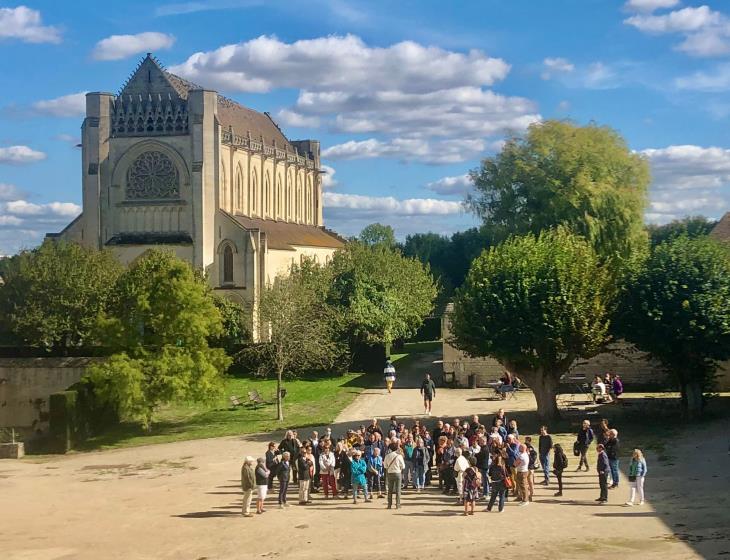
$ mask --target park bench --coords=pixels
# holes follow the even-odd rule
[[[261,404],[265,404],[264,400],[256,390],[248,391],[248,402],[254,405],[254,408]]]
[[[238,396],[232,395],[230,398],[231,406],[236,407],[243,406],[243,404],[240,400]]]

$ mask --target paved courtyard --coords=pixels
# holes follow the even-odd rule
[[[719,558],[730,554],[728,537],[730,484],[727,448],[728,422],[718,422],[703,427],[700,441],[687,432],[671,449],[672,461],[659,461],[649,453],[648,502],[644,507],[626,508],[626,486],[611,492],[609,505],[596,506],[597,482],[593,473],[574,473],[572,456],[563,499],[552,497],[555,490],[538,487],[536,501],[524,509],[510,502],[502,514],[478,512],[474,517],[463,518],[460,509],[434,489],[420,494],[406,493],[402,510],[386,510],[381,500],[353,507],[349,501],[321,501],[316,494],[313,505],[278,510],[272,501],[266,514],[249,519],[240,517],[239,471],[243,455],[262,456],[269,435],[210,439],[24,461],[0,461],[0,556],[5,560],[126,559],[333,558],[410,558],[422,556],[460,558],[528,558],[532,559],[613,558],[628,555],[649,559]],[[391,396],[381,389],[367,390],[337,418],[338,429],[373,417],[408,416],[422,413],[418,390],[406,387],[415,381],[405,377]],[[485,390],[439,390],[434,405],[435,415],[492,414],[502,403],[485,399]],[[508,411],[534,410],[534,398],[525,392],[507,403]]]

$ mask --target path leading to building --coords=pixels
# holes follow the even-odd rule
[[[420,494],[407,492],[402,510],[385,510],[382,500],[353,507],[350,502],[315,499],[311,506],[298,506],[294,487],[288,509],[278,510],[271,499],[266,514],[248,520],[240,516],[239,474],[242,456],[262,456],[271,434],[192,441],[67,456],[50,460],[0,461],[0,556],[5,560],[117,559],[226,559],[249,558],[365,559],[382,558],[389,560],[422,556],[458,558],[606,559],[629,555],[650,560],[719,558],[730,552],[727,533],[730,485],[727,451],[728,421],[703,426],[701,442],[691,432],[674,443],[670,460],[649,455],[648,502],[644,507],[625,508],[626,485],[611,491],[609,505],[598,506],[595,474],[569,470],[564,498],[553,497],[554,488],[537,487],[535,502],[524,508],[510,502],[502,514],[478,512],[474,517],[463,517],[453,501],[432,488]],[[375,417],[387,418],[393,413],[405,418],[422,412],[418,388],[397,388],[391,396],[379,388],[367,390],[338,417],[335,432]],[[503,405],[517,418],[534,408],[534,400],[528,392],[506,402],[488,400],[487,390],[437,390],[434,412],[442,416],[489,415]],[[439,356],[431,354],[411,363],[398,377],[409,385]]]

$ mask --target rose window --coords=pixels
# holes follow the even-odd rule
[[[128,171],[126,193],[127,199],[162,199],[179,197],[179,181],[177,169],[169,157],[159,151],[149,151],[143,153],[133,162]]]

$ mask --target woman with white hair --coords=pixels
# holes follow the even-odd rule
[[[632,459],[630,464],[628,477],[630,486],[630,495],[629,499],[626,503],[627,506],[634,506],[634,500],[638,497],[638,505],[644,505],[644,482],[647,471],[647,466],[646,461],[641,450],[634,448]]]
[[[457,490],[458,501],[461,505],[463,501],[463,487],[464,473],[469,467],[469,462],[467,458],[463,456],[463,450],[458,446],[455,450],[455,457],[456,457],[453,469],[455,474]]]
[[[266,466],[266,460],[263,456],[257,459],[257,465],[255,471],[255,482],[257,490],[257,500],[256,504],[257,508],[257,514],[262,514],[264,511],[264,502],[266,498],[268,490],[268,479],[270,472]]]
[[[241,468],[241,486],[243,493],[242,515],[245,517],[254,517],[250,512],[253,491],[256,484],[255,474],[253,466],[254,458],[247,455]]]

